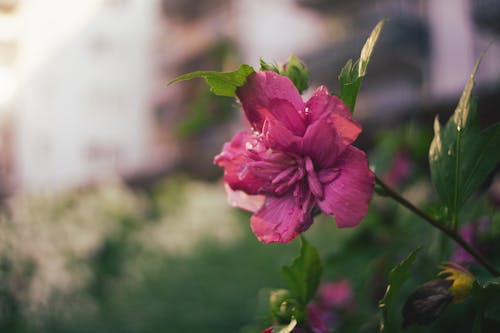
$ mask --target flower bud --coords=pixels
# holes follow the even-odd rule
[[[473,284],[476,278],[468,270],[461,266],[455,263],[450,262],[439,267],[442,269],[438,275],[441,277],[445,277],[444,280],[449,282],[452,285],[448,288],[453,297],[453,301],[456,303],[462,302],[465,298],[469,296],[472,290]]]
[[[408,298],[403,307],[402,313],[404,318],[403,329],[404,329],[413,324],[422,325],[426,325],[431,323],[439,317],[450,302],[452,301],[453,297],[449,289],[451,283],[448,281],[437,279],[428,282],[418,287]]]
[[[279,65],[268,63],[262,59],[260,59],[260,71],[271,71],[287,77],[291,80],[301,95],[309,86],[310,74],[308,69],[305,65],[300,59],[293,55],[292,54],[284,65]]]
[[[302,63],[300,59],[299,59],[293,55],[291,55],[281,71],[280,70],[280,74],[289,77],[296,87],[299,92],[301,93],[308,88],[309,84],[310,77],[310,73],[307,67]]]
[[[279,322],[288,320],[293,316],[294,306],[291,301],[291,295],[289,291],[284,289],[277,289],[271,291],[269,300],[270,308],[272,313],[276,318]]]

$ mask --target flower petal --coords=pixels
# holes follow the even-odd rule
[[[261,242],[266,243],[276,242],[283,243],[287,243],[294,239],[300,232],[305,231],[312,223],[310,211],[313,206],[309,204],[305,204],[312,207],[301,207],[297,204],[296,198],[292,194],[281,197],[267,197],[265,203],[257,213],[252,216],[251,221],[251,227],[254,233]]]
[[[258,194],[264,187],[270,183],[270,180],[256,175],[247,167],[253,160],[248,156],[247,149],[247,145],[251,145],[255,144],[255,139],[253,135],[250,131],[241,131],[233,137],[231,141],[224,144],[222,152],[214,158],[214,163],[219,166],[224,168],[224,181],[234,190],[238,190],[246,192],[248,194]]]
[[[302,155],[311,157],[312,160],[317,169],[322,169],[331,167],[335,162],[338,157],[346,147],[343,143],[343,141],[339,139],[337,134],[328,122],[317,121],[308,127],[304,135],[302,142]]]
[[[342,100],[336,96],[330,95],[326,87],[320,86],[313,94],[306,104],[307,116],[307,120],[310,125],[318,121],[326,121],[333,127],[338,137],[342,139],[344,145],[348,145],[355,141],[361,132],[361,126],[354,120],[353,120],[348,108]]]
[[[232,190],[230,186],[226,182],[224,185],[226,192],[229,204],[234,207],[237,207],[248,211],[254,213],[260,209],[264,203],[265,199],[265,195],[249,195],[242,191],[236,191]]]
[[[338,171],[338,176],[332,181],[323,187],[325,193],[324,200],[316,201],[323,212],[334,216],[338,227],[352,227],[358,225],[361,219],[366,215],[373,190],[374,180],[374,176],[368,166],[368,162],[364,152],[350,145],[336,161],[336,167]]]
[[[305,129],[304,116],[305,105],[298,91],[289,78],[270,71],[256,72],[252,74],[247,78],[247,82],[237,90],[237,95],[242,105],[247,118],[255,131],[262,132],[265,119],[274,118],[281,122],[296,135],[302,135]]]
[[[263,137],[265,141],[266,146],[271,148],[294,153],[298,154],[300,150],[300,144],[301,138],[295,135],[286,127],[280,122],[276,120],[269,120],[265,120],[262,131]]]
[[[339,98],[330,94],[325,86],[319,86],[314,92],[306,104],[308,115],[310,122],[314,122],[321,118],[327,113],[334,112],[350,119],[351,114],[346,104]]]

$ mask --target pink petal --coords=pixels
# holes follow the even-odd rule
[[[310,125],[318,121],[326,121],[333,127],[338,137],[342,140],[344,145],[348,145],[355,141],[361,132],[361,127],[357,122],[352,119],[352,116],[344,102],[337,97],[329,94],[327,88],[321,85],[314,93],[306,104],[307,116],[307,120]]]
[[[302,103],[302,109],[298,109],[290,102],[284,99],[280,99],[276,98],[269,101],[269,111],[276,120],[280,121],[287,128],[296,135],[303,135],[306,127],[303,115],[301,115],[302,111],[304,107]]]
[[[355,141],[361,132],[363,128],[356,121],[349,117],[349,118],[334,112],[330,116],[326,117],[327,122],[333,126],[335,130],[338,135],[342,140],[344,145],[348,145]]]
[[[266,148],[266,151],[255,151],[250,148],[248,156],[252,158],[252,161],[249,161],[246,166],[253,175],[266,180],[269,184],[280,174],[291,166],[295,165],[296,163],[294,159],[288,155],[278,150]]]
[[[264,72],[255,72],[249,76],[244,86],[240,87],[237,91],[237,95],[242,105],[247,118],[255,131],[262,132],[265,119],[274,118],[281,122],[294,133],[298,135],[302,135],[305,128],[303,116],[305,106],[299,93],[289,78],[285,77],[273,72],[266,71]]]
[[[331,95],[328,90],[325,86],[319,86],[314,92],[306,104],[308,116],[311,123],[323,117],[327,113],[334,112],[347,118],[351,118],[351,114],[346,104],[336,96]]]
[[[280,122],[276,120],[265,120],[263,127],[262,132],[266,145],[271,148],[295,153],[299,153],[300,145],[301,138],[295,135],[286,127]]]
[[[287,243],[294,239],[300,232],[304,231],[311,225],[312,221],[310,213],[312,206],[308,207],[300,207],[297,203],[296,199],[292,194],[281,197],[267,197],[266,201],[259,211],[251,217],[251,227],[254,233],[261,242],[266,243],[276,242],[283,243]]]
[[[327,122],[317,121],[308,127],[304,135],[302,142],[302,155],[311,157],[317,169],[322,169],[331,167],[335,162],[337,158],[347,146],[343,144],[343,141],[339,139],[334,129]]]
[[[368,166],[368,162],[364,152],[350,145],[336,161],[336,167],[338,171],[338,175],[334,180],[323,187],[325,194],[324,200],[316,201],[323,212],[334,216],[338,227],[352,227],[358,225],[361,219],[366,215],[372,194],[374,182],[374,176]]]
[[[314,194],[314,196],[321,200],[324,198],[324,194],[322,184],[315,170],[314,171],[314,166],[312,161],[308,155],[305,159],[305,163],[307,174],[307,179],[310,191]]]
[[[249,195],[242,191],[236,191],[232,190],[230,186],[226,182],[224,185],[228,199],[228,201],[231,206],[240,208],[248,211],[254,213],[260,209],[263,205],[265,200],[265,195]]]
[[[234,190],[238,190],[246,192],[248,194],[258,194],[264,187],[270,183],[270,180],[255,175],[247,166],[253,161],[248,155],[247,146],[255,144],[255,139],[250,131],[241,131],[233,137],[231,141],[225,144],[224,144],[222,152],[214,158],[214,163],[219,166],[224,168],[224,181]]]

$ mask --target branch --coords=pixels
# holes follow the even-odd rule
[[[495,277],[499,277],[500,273],[494,266],[468,243],[454,230],[442,224],[431,216],[421,210],[392,189],[379,178],[375,176],[376,183],[383,188],[386,194],[417,215],[429,223],[434,227],[438,229],[454,240],[458,244],[469,253],[486,269]]]

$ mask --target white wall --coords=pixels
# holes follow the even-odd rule
[[[150,115],[148,102],[150,89],[151,44],[156,18],[156,1],[126,0],[23,0],[20,8],[21,26],[19,41],[18,67],[21,80],[16,113],[16,159],[20,188],[27,189],[61,188],[99,180],[115,173],[132,173],[147,163],[149,157],[148,132]]]

